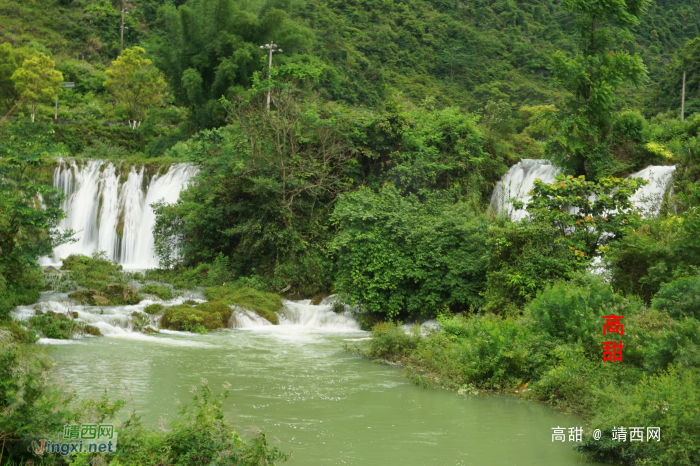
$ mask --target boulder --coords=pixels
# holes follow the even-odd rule
[[[59,270],[52,266],[49,266],[43,269],[44,273],[49,274],[59,274],[61,273]]]
[[[103,335],[99,328],[96,327],[91,325],[86,325],[84,331],[85,329],[85,334],[86,333],[93,336],[103,336]]]
[[[121,298],[124,292],[124,287],[120,285],[113,284],[109,284],[106,286],[106,290],[105,294],[109,296],[115,297],[119,297]]]
[[[103,296],[96,294],[92,296],[92,300],[95,304],[96,305],[109,305],[110,303],[109,299],[108,299]]]
[[[137,296],[138,295],[138,291],[134,287],[130,286],[124,286],[123,289],[123,300],[128,301],[132,298]]]

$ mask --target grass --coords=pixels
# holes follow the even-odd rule
[[[206,298],[212,301],[219,301],[231,305],[236,305],[252,311],[274,324],[279,324],[277,312],[282,308],[282,299],[278,294],[259,291],[251,288],[237,288],[221,286],[207,288],[204,293]]]

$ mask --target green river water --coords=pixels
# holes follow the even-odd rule
[[[162,417],[167,423],[178,419],[176,401],[190,402],[190,388],[205,377],[216,394],[227,381],[234,387],[225,406],[228,417],[244,430],[250,426],[262,429],[273,443],[294,456],[293,464],[313,466],[330,465],[437,465],[562,466],[579,464],[582,459],[572,448],[573,443],[551,442],[552,428],[580,426],[580,419],[563,414],[544,405],[507,396],[461,396],[452,391],[420,388],[410,384],[399,368],[378,364],[347,353],[342,348],[345,339],[363,338],[368,334],[357,330],[304,325],[281,325],[219,331],[204,335],[174,332],[151,336],[128,332],[100,338],[85,338],[62,344],[52,340],[50,352],[58,363],[57,373],[82,396],[98,396],[104,386],[108,387],[113,398],[129,396],[133,400],[123,411],[123,416],[135,408],[147,425],[157,426]]]

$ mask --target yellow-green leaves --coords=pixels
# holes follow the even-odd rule
[[[37,106],[40,102],[50,100],[54,98],[60,88],[60,84],[63,79],[63,74],[55,69],[55,62],[43,53],[39,53],[36,55],[25,59],[20,67],[14,71],[11,78],[17,91],[30,107],[32,119],[34,121]]]
[[[105,72],[108,78],[104,85],[112,94],[118,102],[126,106],[132,119],[142,121],[145,117],[149,108],[160,104],[167,85],[160,72],[152,64],[150,59],[145,58],[145,50],[140,47],[134,47],[130,49],[125,49],[122,55],[112,62],[112,67]]]

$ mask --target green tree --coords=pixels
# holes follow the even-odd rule
[[[611,130],[613,122],[614,94],[622,86],[627,83],[639,86],[647,78],[647,70],[638,54],[630,55],[627,51],[615,48],[615,29],[627,30],[637,25],[649,4],[649,0],[614,0],[607,2],[596,0],[565,0],[564,5],[576,15],[579,32],[579,49],[576,55],[570,56],[560,51],[555,54],[552,60],[553,71],[557,80],[570,94],[553,117],[557,133],[548,146],[549,153],[557,162],[575,174],[586,174],[588,178],[595,179],[619,172],[611,152]]]
[[[432,317],[448,309],[456,312],[482,308],[483,300],[480,295],[485,286],[488,255],[486,244],[488,228],[483,218],[475,214],[466,202],[455,203],[454,193],[439,191],[430,194],[423,201],[416,195],[405,196],[391,184],[375,193],[367,187],[341,197],[332,215],[332,220],[338,228],[338,233],[330,243],[330,249],[336,256],[336,287],[344,296],[346,302],[361,306],[363,310],[390,318],[399,316]]]
[[[685,113],[686,117],[695,113],[700,113],[700,37],[696,37],[685,44],[684,48],[676,53],[670,65],[666,70],[665,74],[658,84],[648,103],[650,109],[654,114],[660,111],[671,110],[677,111],[676,115],[680,115],[681,98],[683,82],[683,73],[686,72],[686,98]]]
[[[56,231],[59,221],[66,215],[60,207],[62,192],[36,179],[41,167],[50,163],[49,154],[58,152],[53,141],[53,131],[47,123],[28,124],[20,120],[4,124],[0,129],[0,273],[6,279],[5,291],[11,298],[13,294],[17,298],[8,303],[3,301],[0,311],[4,305],[27,303],[38,298],[38,284],[35,277],[31,277],[31,272],[36,269],[37,258],[47,255],[58,245],[70,240],[72,232],[60,233]],[[3,291],[0,286],[0,296]]]
[[[224,125],[226,113],[218,101],[223,95],[230,100],[237,93],[252,85],[253,72],[266,68],[265,52],[258,47],[273,39],[285,52],[275,57],[275,63],[285,62],[287,56],[301,53],[310,45],[312,34],[310,30],[294,23],[278,5],[285,3],[272,0],[261,2],[257,15],[241,7],[239,2],[231,0],[191,0],[176,9],[173,5],[165,6],[161,12],[165,31],[156,48],[157,66],[164,71],[178,103],[189,107],[191,125],[198,129]]]
[[[141,121],[145,119],[148,109],[161,103],[163,99],[163,94],[167,85],[160,72],[152,63],[150,59],[145,58],[145,50],[140,47],[134,47],[129,49],[125,49],[122,55],[112,62],[112,66],[105,72],[107,79],[103,85],[110,91],[117,101],[127,106],[131,119]]]
[[[15,84],[15,88],[21,97],[29,104],[32,122],[34,121],[37,107],[40,102],[52,99],[56,96],[60,89],[60,84],[63,79],[63,74],[55,69],[55,62],[43,53],[38,53],[37,55],[24,60],[21,66],[14,71],[11,78]]]
[[[9,109],[16,98],[16,93],[12,79],[13,74],[17,68],[17,64],[13,52],[12,47],[10,43],[2,43],[0,46],[0,109]]]
[[[555,178],[555,182],[551,184],[536,180],[527,208],[530,215],[529,221],[536,223],[540,222],[553,226],[560,236],[567,238],[570,247],[577,256],[592,258],[599,248],[621,238],[629,228],[638,225],[641,214],[636,211],[630,200],[631,196],[649,181],[638,179],[627,180],[610,176],[596,182],[586,181],[584,176],[575,177],[560,174]]]

